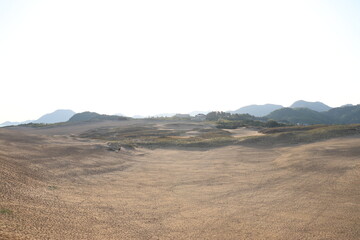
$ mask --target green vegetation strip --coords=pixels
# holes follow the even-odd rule
[[[8,209],[4,208],[0,208],[0,214],[5,214],[9,215],[12,214],[12,211]]]
[[[231,133],[223,129],[216,128],[192,129],[198,133],[194,136],[185,135],[186,131],[180,130],[160,130],[154,127],[149,126],[143,127],[113,128],[101,128],[88,131],[80,135],[80,137],[87,138],[99,139],[108,141],[109,150],[119,151],[123,147],[128,149],[138,147],[154,148],[179,147],[212,148],[230,145],[272,146],[278,144],[294,144],[315,142],[332,138],[356,135],[360,135],[360,124],[354,125],[321,125],[299,126],[264,128],[260,131],[263,135],[239,138],[233,137]]]
[[[49,191],[50,190],[55,190],[59,188],[56,186],[50,185],[52,186],[48,186]]]

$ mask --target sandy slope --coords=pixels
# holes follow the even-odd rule
[[[49,136],[31,135],[0,128],[0,212],[0,239],[360,239],[360,138],[342,138],[311,144],[268,149],[236,146],[207,150],[192,151],[163,149],[111,152],[106,150],[102,142],[81,140],[66,136]]]

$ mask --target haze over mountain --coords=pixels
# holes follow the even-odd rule
[[[327,111],[331,109],[332,108],[323,103],[318,101],[316,102],[310,102],[302,100],[300,100],[295,102],[289,107],[292,108],[306,108],[319,112]]]
[[[261,117],[265,116],[278,109],[283,108],[283,106],[281,105],[271,104],[257,105],[253,104],[255,105],[251,105],[240,108],[234,111],[230,111],[230,113],[236,114],[249,114],[257,117]]]

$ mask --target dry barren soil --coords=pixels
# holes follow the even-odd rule
[[[360,137],[337,138],[314,143],[272,147],[246,146],[230,146],[208,149],[161,148],[153,149],[138,148],[131,150],[109,151],[104,141],[78,138],[67,131],[56,130],[27,131],[19,129],[0,129],[0,239],[281,239],[360,239]]]

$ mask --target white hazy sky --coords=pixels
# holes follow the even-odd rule
[[[59,109],[71,109],[77,112],[89,110],[107,114],[121,113],[131,116],[136,114],[149,115],[165,112],[189,112],[195,110],[233,110],[246,105],[272,103],[287,106],[296,100],[321,101],[333,107],[348,103],[360,104],[360,0],[283,0],[225,1],[200,0],[162,1],[134,0],[128,1],[92,0],[32,0],[0,0],[0,123],[7,120],[18,121],[37,118],[46,113]]]

